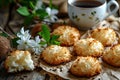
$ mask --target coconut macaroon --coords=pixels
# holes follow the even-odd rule
[[[78,57],[73,63],[71,66],[70,71],[73,75],[81,77],[91,77],[100,73],[102,69],[100,62],[95,58],[91,57]]]
[[[27,51],[23,51],[15,50],[17,51],[13,51],[10,56],[9,55],[5,61],[5,68],[6,68],[8,72],[16,72],[25,70],[29,70],[29,71],[34,69],[35,68],[33,62],[31,58],[31,54]]]
[[[74,46],[74,50],[77,55],[80,56],[87,56],[100,57],[102,54],[104,50],[104,47],[101,42],[98,41],[92,38],[89,38],[85,39],[81,39],[76,42],[75,42]]]
[[[58,65],[62,63],[70,61],[72,56],[70,53],[71,52],[67,49],[69,48],[59,46],[57,45],[52,45],[50,46],[49,46],[44,50],[43,51],[41,55],[42,55],[43,60],[49,64],[54,65]]]
[[[117,37],[115,31],[113,29],[105,27],[101,27],[101,28],[94,29],[91,33],[91,37],[96,39],[100,41],[104,46],[109,46],[113,44],[117,39]]]
[[[104,61],[110,65],[117,67],[120,67],[120,44],[118,44],[110,48],[107,48],[107,49],[103,55],[102,60],[103,58],[103,62]]]
[[[79,40],[80,36],[80,34],[79,30],[74,27],[68,26],[59,26],[58,28],[54,29],[55,30],[51,33],[54,35],[60,35],[60,38],[59,36],[58,41],[62,42],[61,43],[61,45],[66,46],[72,46],[74,43],[75,42],[78,40]]]

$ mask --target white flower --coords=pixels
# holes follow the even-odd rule
[[[24,30],[23,26],[20,31],[20,33],[17,33],[17,37],[21,38],[19,39],[27,40],[31,38],[31,35],[29,34],[29,30],[25,31]]]
[[[17,49],[23,50],[27,50],[31,51],[31,48],[30,44],[35,40],[28,40],[30,39],[26,40],[20,39],[22,40],[18,40],[17,42],[18,44]]]
[[[25,31],[24,32],[24,28],[22,28],[18,34],[17,32],[17,37],[21,39],[17,41],[18,45],[17,48],[20,49],[27,50],[25,49],[30,49],[29,44],[30,43],[34,40],[30,40],[31,36],[29,33],[29,30]]]
[[[35,37],[35,39],[33,42],[32,41],[30,45],[32,49],[32,51],[36,53],[36,54],[40,54],[40,51],[41,53],[44,48],[41,44],[40,46],[41,38],[40,40],[39,36]]]
[[[57,16],[54,15],[58,14],[58,10],[56,9],[51,9],[49,6],[48,8],[47,6],[46,11],[48,14],[48,15],[44,20],[44,21],[51,22],[56,22],[56,20],[58,20]]]
[[[20,39],[16,42],[18,43],[17,49],[24,50],[32,51],[33,52],[37,54],[40,54],[45,47],[47,47],[47,44],[43,45],[39,43],[42,41],[44,41],[44,39],[40,39],[39,36],[35,37],[35,40],[31,39],[31,35],[29,34],[29,30],[25,31],[24,32],[24,28],[23,27],[20,31],[20,33],[17,33],[17,35]]]
[[[41,9],[43,4],[42,0],[38,0],[35,7],[35,10]]]

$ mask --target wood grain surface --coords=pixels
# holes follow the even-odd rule
[[[25,71],[14,73],[9,73],[5,70],[3,64],[4,66],[4,62],[1,62],[0,65],[0,80],[61,80],[63,79],[55,75],[53,75],[51,74],[46,72],[40,68],[35,69],[37,70],[31,71]]]

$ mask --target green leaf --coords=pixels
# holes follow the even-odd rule
[[[51,40],[56,40],[61,36],[57,35],[52,35],[51,38]]]
[[[58,41],[54,41],[53,44],[56,45],[60,45],[60,42]]]
[[[41,9],[39,9],[36,11],[36,15],[41,19],[39,20],[43,20],[47,15],[48,17],[48,14],[45,10]]]
[[[46,26],[48,25],[43,24],[42,27],[42,31],[37,34],[41,35],[42,39],[43,38],[48,44],[50,40],[50,31],[48,27]]]
[[[43,44],[53,45],[60,45],[60,41],[59,43],[58,38],[61,36],[57,35],[54,35],[50,36],[50,31],[48,27],[46,27],[48,26],[44,24],[43,26],[42,24],[42,31],[38,33],[45,41],[40,43],[41,44],[45,45]]]
[[[59,45],[60,45],[60,41],[59,43],[58,38],[61,36],[57,35],[52,35],[50,42],[50,44]]]
[[[22,6],[26,6],[27,8],[31,8],[31,6],[30,2],[32,2],[33,5],[37,5],[36,4],[38,0],[16,0],[20,2],[18,3],[22,5]]]
[[[42,41],[41,40],[40,44],[43,45],[48,44],[46,42]]]
[[[0,36],[8,37],[8,35],[4,33],[0,33]]]
[[[34,9],[35,7],[35,6],[31,0],[29,3],[30,4],[30,8]]]
[[[16,48],[18,44],[17,41],[18,39],[19,41],[19,38],[15,38],[11,40],[11,42],[12,46]]]
[[[24,6],[19,8],[18,7],[17,12],[23,16],[29,16],[30,14],[27,7]]]
[[[33,20],[34,16],[32,15],[30,15],[26,17],[24,21],[24,25],[30,25],[30,24]]]
[[[52,8],[52,0],[50,0],[49,7]]]

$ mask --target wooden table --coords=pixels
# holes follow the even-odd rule
[[[0,80],[61,80],[63,79],[55,75],[53,75],[51,74],[46,72],[40,68],[38,68],[33,71],[24,71],[16,73],[7,73],[6,69],[5,71],[3,64],[5,63],[1,62],[3,63],[0,63]]]

